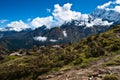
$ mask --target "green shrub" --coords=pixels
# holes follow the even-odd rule
[[[82,68],[86,68],[88,65],[89,64],[84,62],[79,66]]]
[[[116,62],[112,61],[110,61],[106,63],[106,66],[112,66],[116,64]]]
[[[16,56],[7,56],[6,58],[5,56],[5,61],[13,60],[14,59],[18,57]]]
[[[116,57],[115,57],[111,60],[107,62],[106,61],[106,66],[109,66],[120,65],[120,56]]]
[[[81,64],[83,60],[80,58],[76,59],[73,61],[74,66],[75,65]]]
[[[105,80],[118,80],[118,78],[114,75],[107,75],[102,79]]]
[[[98,57],[104,55],[105,53],[101,48],[97,47],[93,47],[91,48],[85,53],[86,57],[87,58],[94,57]]]

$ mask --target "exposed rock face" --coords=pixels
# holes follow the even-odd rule
[[[115,32],[117,37],[120,38],[120,30],[116,30]]]
[[[9,55],[14,56],[21,56],[28,55],[28,51],[24,49],[21,49],[17,52],[12,53]]]

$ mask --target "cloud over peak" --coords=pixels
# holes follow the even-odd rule
[[[60,4],[55,4],[54,7],[54,9],[51,16],[45,17],[38,17],[33,19],[31,23],[32,26],[36,27],[40,27],[44,25],[48,27],[47,28],[55,27],[56,26],[60,26],[64,23],[66,22],[70,22],[71,20],[75,20],[80,18],[81,17],[81,13],[79,12],[73,11],[71,10],[72,4],[68,3],[67,3],[62,6],[58,5]],[[50,11],[50,9],[47,9],[47,11]]]
[[[86,23],[86,27],[90,27],[102,25],[100,26],[108,26],[113,24],[113,22],[103,21],[102,19],[98,18],[97,18],[90,23]]]
[[[120,4],[120,0],[116,0],[116,4]]]
[[[120,13],[120,0],[116,0],[114,1],[110,1],[102,5],[97,6],[98,9],[104,9],[109,11],[110,10],[115,11]]]
[[[75,20],[80,18],[81,14],[80,12],[72,11],[71,8],[72,4],[68,3],[67,3],[62,6],[58,5],[60,4],[55,4],[54,7],[55,8],[52,14],[53,14],[54,19],[57,21],[57,25],[60,25],[64,23],[64,22],[68,22],[75,19]]]
[[[106,3],[97,7],[97,8],[101,9],[105,9],[106,7],[111,6],[109,5],[113,3],[114,2],[110,1]]]
[[[44,25],[48,27],[46,28],[50,28],[52,25],[53,21],[53,17],[51,16],[47,16],[49,17],[41,17],[43,18],[38,17],[32,20],[31,25],[35,27],[40,27]]]
[[[20,31],[31,27],[29,26],[21,20],[17,21],[14,21],[6,25],[9,27],[13,30],[18,31]]]

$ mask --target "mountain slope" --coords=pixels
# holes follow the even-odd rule
[[[12,55],[16,53],[12,53],[10,56],[5,56],[3,60],[0,61],[0,79],[3,80],[7,80],[5,79],[12,80],[17,80],[15,79],[22,80],[42,80],[50,79],[52,77],[46,76],[45,78],[41,75],[49,72],[49,74],[57,70],[60,70],[60,68],[64,70],[68,70],[72,68],[70,67],[78,67],[78,69],[83,70],[83,71],[90,67],[91,70],[94,69],[95,65],[98,67],[96,68],[103,69],[101,74],[103,74],[100,80],[105,76],[103,75],[109,74],[110,69],[106,68],[104,65],[108,65],[108,62],[107,64],[103,61],[105,60],[108,61],[114,58],[114,56],[120,55],[119,53],[120,51],[120,27],[119,25],[106,32],[99,34],[100,35],[91,36],[82,40],[82,41],[77,43],[71,44],[56,45],[50,46],[44,46],[38,47],[34,46],[33,49],[31,49],[27,51],[23,50],[23,53],[16,52],[23,55],[25,51],[26,53],[27,54],[23,56],[17,55],[19,56]],[[89,77],[93,75],[94,74],[85,73],[87,74],[83,74],[83,76],[78,76],[83,79],[82,77],[86,76],[85,80],[89,80],[87,79],[92,77]],[[117,61],[113,63],[111,64],[116,65],[119,67],[119,60]],[[56,74],[56,76],[63,74],[61,71],[60,73]],[[117,77],[120,77],[118,70],[117,72]],[[63,77],[60,79],[57,80],[63,80],[63,78],[65,79],[66,77]],[[100,64],[100,63],[104,62],[106,64],[102,65]],[[63,67],[68,66],[66,69]],[[92,67],[91,69],[90,65],[93,65]],[[104,72],[105,69],[107,69],[108,70]],[[114,74],[114,70],[112,73]],[[98,66],[96,64],[100,65]],[[111,70],[113,68],[112,66]],[[74,78],[77,79],[77,77]],[[96,62],[97,62],[99,63],[95,63]],[[86,69],[81,69],[84,68]],[[96,72],[95,70],[94,72]],[[70,80],[72,80],[71,78]],[[102,59],[102,62],[101,61]]]
[[[10,51],[23,48],[32,48],[32,46],[36,45],[38,46],[52,44],[70,43],[77,42],[81,40],[81,39],[93,34],[95,34],[106,31],[107,30],[111,27],[107,26],[99,26],[87,27],[87,28],[84,26],[79,26],[75,25],[74,20],[73,22],[65,24],[60,27],[56,27],[49,29],[48,29],[44,26],[43,26],[32,31],[17,32],[13,33],[11,31],[11,35],[7,32],[2,33],[4,34],[3,36],[5,37],[1,37],[0,42],[3,46],[10,50]],[[45,38],[46,38],[45,40],[41,40]],[[37,39],[37,40],[35,39],[36,37]]]
[[[119,13],[115,11],[102,9],[96,9],[91,15],[96,18],[100,18],[104,20],[106,20],[110,22],[114,22],[114,24],[120,24],[120,13]]]
[[[4,48],[1,44],[0,46],[0,55],[5,54],[9,54],[10,53],[8,49]]]

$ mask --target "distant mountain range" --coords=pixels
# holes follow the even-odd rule
[[[109,11],[102,9],[96,9],[93,13],[84,15],[83,19],[81,18],[78,20],[73,20],[69,22],[65,22],[62,26],[56,27],[52,27],[54,28],[49,29],[45,26],[42,26],[33,30],[32,29],[28,29],[19,31],[20,32],[13,30],[15,29],[7,28],[1,29],[0,34],[0,44],[4,46],[6,48],[10,50],[10,51],[13,50],[24,48],[30,48],[34,46],[32,45],[38,45],[36,46],[45,45],[53,44],[70,43],[77,42],[86,37],[93,34],[98,34],[98,33],[106,31],[111,28],[112,25],[120,24],[120,13],[118,13],[114,11]]]

